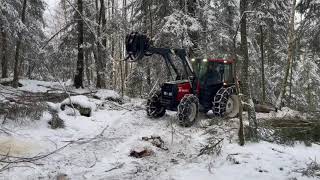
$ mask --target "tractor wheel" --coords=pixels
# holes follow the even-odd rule
[[[181,126],[188,127],[192,126],[196,121],[198,115],[199,109],[199,101],[197,97],[197,96],[190,94],[186,94],[178,106],[178,113],[177,111],[178,118],[178,122]]]
[[[165,107],[161,105],[160,99],[161,91],[157,91],[148,99],[146,107],[147,115],[152,118],[158,118],[164,116],[166,111]]]
[[[239,112],[240,103],[239,100],[238,96],[236,94],[236,90],[235,86],[232,86],[228,87],[222,87],[217,93],[214,98],[213,107],[213,111],[216,116],[225,117],[236,117]]]

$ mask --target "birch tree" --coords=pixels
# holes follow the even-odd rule
[[[294,29],[294,25],[295,21],[294,22],[295,16],[295,12],[296,0],[292,0],[291,14],[290,18],[289,31],[288,44],[287,63],[285,71],[284,80],[283,78],[282,87],[280,93],[280,94],[276,103],[276,107],[281,109],[281,105],[284,97],[286,93],[288,83],[288,79],[290,71],[292,64],[294,47],[295,35]]]

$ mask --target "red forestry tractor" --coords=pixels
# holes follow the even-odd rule
[[[126,49],[128,56],[126,59],[132,62],[141,60],[145,56],[150,56],[154,54],[160,55],[164,59],[169,75],[175,75],[175,80],[161,85],[161,90],[154,91],[148,100],[146,109],[147,111],[147,115],[152,118],[158,118],[163,116],[167,110],[177,111],[179,124],[186,127],[192,126],[196,120],[199,112],[207,112],[211,109],[216,116],[224,116],[233,117],[237,115],[239,111],[239,100],[236,94],[234,71],[233,70],[234,60],[193,58],[188,62],[186,51],[185,49],[158,48],[152,47],[149,38],[145,35],[136,32],[126,35]],[[172,57],[173,55],[177,56],[183,67],[177,67],[173,61]],[[183,72],[179,72],[179,69],[183,69]]]

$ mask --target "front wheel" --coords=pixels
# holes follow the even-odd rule
[[[230,117],[232,118],[237,116],[239,112],[240,104],[239,98],[236,94],[235,86],[232,86],[228,87],[223,87],[219,90],[214,98],[213,107],[213,111],[215,115],[222,117]]]
[[[160,101],[161,91],[157,91],[149,98],[147,102],[146,109],[148,117],[154,118],[158,118],[164,116],[166,111],[165,107],[163,106],[162,105]]]
[[[186,94],[178,106],[178,113],[177,111],[178,118],[178,122],[181,126],[188,127],[192,126],[196,121],[198,115],[199,109],[199,101],[197,97],[197,96],[190,94]]]

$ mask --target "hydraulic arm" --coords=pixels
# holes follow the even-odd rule
[[[169,74],[172,76],[171,70],[169,69],[174,69],[173,70],[176,75],[176,80],[180,80],[183,78],[178,70],[178,69],[173,62],[171,56],[174,55],[178,56],[181,61],[182,62],[185,73],[188,76],[193,76],[195,75],[187,59],[186,58],[187,54],[185,49],[177,49],[163,48],[159,48],[151,47],[150,39],[145,35],[136,32],[134,33],[128,34],[126,37],[126,50],[128,55],[126,59],[132,62],[138,61],[143,59],[144,56],[150,56],[154,54],[157,54],[161,56],[165,61]]]

